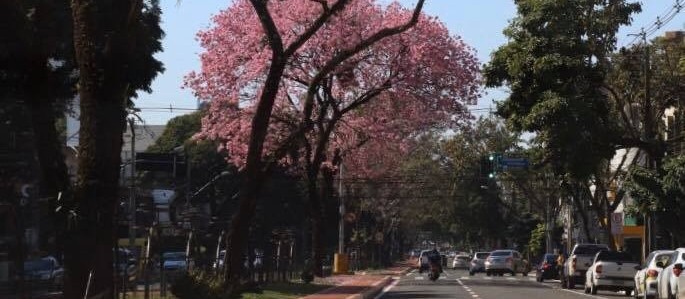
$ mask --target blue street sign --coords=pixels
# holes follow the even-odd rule
[[[529,163],[528,159],[524,158],[507,158],[503,157],[500,161],[500,166],[503,168],[521,168],[525,169],[529,167]]]

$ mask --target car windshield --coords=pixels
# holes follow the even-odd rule
[[[41,260],[36,260],[28,261],[24,263],[24,270],[27,271],[41,271],[48,270],[52,269],[53,265],[52,261],[47,259],[39,259]]]
[[[179,261],[185,260],[185,253],[181,252],[166,252],[168,253],[164,253],[163,256],[164,260]]]
[[[491,253],[490,256],[509,256],[513,254],[509,251],[495,251]]]
[[[664,253],[666,254],[661,254],[656,256],[654,259],[654,263],[655,265],[660,262],[664,265],[669,265],[669,262],[671,255],[670,253]]]
[[[597,261],[605,261],[626,262],[634,262],[634,260],[628,253],[624,252],[603,251],[602,250],[597,257]]]
[[[457,259],[462,260],[464,260],[467,261],[471,259],[467,256],[457,256]]]
[[[581,255],[593,255],[602,250],[607,250],[607,248],[603,246],[593,245],[582,245],[584,246],[579,246],[574,249],[574,254]]]
[[[490,254],[491,253],[476,253],[476,258],[479,259],[483,259],[487,258]]]

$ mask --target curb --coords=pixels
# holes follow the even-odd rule
[[[372,287],[359,294],[349,296],[345,299],[373,299],[377,295],[387,286],[392,282],[392,278],[390,276],[386,276],[381,280],[375,283],[374,283]]]

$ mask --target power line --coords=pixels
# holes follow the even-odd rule
[[[627,44],[622,47],[629,47],[641,40],[639,39],[645,40],[654,34],[670,22],[682,11],[685,0],[675,0],[675,3],[671,7],[666,9],[664,13],[656,17],[656,20],[646,27],[642,27],[641,31],[632,34],[628,34],[628,36],[634,36],[634,38]]]

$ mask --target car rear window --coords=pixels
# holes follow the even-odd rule
[[[556,261],[557,257],[556,255],[545,255],[544,260],[548,263],[552,263]]]
[[[512,255],[512,252],[510,251],[495,251],[491,253],[490,256],[508,256]]]
[[[628,253],[624,252],[602,251],[597,257],[598,262],[599,261],[605,261],[626,262],[634,262],[634,259]]]
[[[603,246],[593,245],[582,245],[584,246],[579,246],[574,249],[574,254],[583,255],[593,255],[602,250],[607,250],[607,248]]]
[[[483,259],[487,258],[490,254],[488,253],[477,253],[476,256],[477,259]]]
[[[467,261],[471,259],[467,256],[457,256],[457,259],[460,260],[465,260]]]

